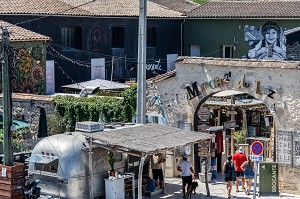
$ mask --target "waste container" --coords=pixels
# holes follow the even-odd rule
[[[262,195],[274,195],[278,196],[279,194],[278,172],[278,163],[274,162],[260,162],[259,165],[259,194]]]
[[[212,179],[216,178],[217,176],[217,159],[215,158],[211,158],[211,167]]]

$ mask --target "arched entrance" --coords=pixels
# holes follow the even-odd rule
[[[273,116],[270,111],[263,102],[244,92],[233,90],[226,90],[224,91],[214,92],[208,95],[199,102],[194,114],[194,130],[200,132],[205,132],[216,135],[210,146],[210,154],[208,158],[209,164],[214,167],[212,171],[217,172],[221,171],[223,163],[228,155],[233,155],[240,146],[244,147],[246,156],[251,155],[251,144],[255,141],[261,141],[264,146],[264,150],[263,155],[264,159],[273,159],[274,155],[272,149],[274,145],[274,140],[271,139],[274,135]],[[196,170],[202,172],[201,169],[200,163],[207,159],[207,157],[201,155],[201,146],[195,145],[194,149],[195,159],[195,166]],[[213,173],[213,178],[215,177],[215,173]]]

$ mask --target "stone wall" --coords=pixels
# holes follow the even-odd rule
[[[194,130],[194,119],[197,115],[196,110],[207,96],[223,90],[238,90],[249,94],[265,103],[270,111],[274,105],[276,109],[274,117],[275,126],[277,130],[299,132],[300,128],[300,69],[300,62],[274,61],[243,60],[239,59],[200,58],[193,57],[178,57],[176,65],[176,76],[162,81],[152,81],[155,87],[155,95],[159,95],[167,117],[167,124],[171,126],[178,127],[178,122],[181,121],[192,123]],[[280,181],[285,192],[299,192],[299,181],[295,180],[289,188],[290,178],[296,177],[300,169],[289,167],[284,169],[280,173]],[[195,81],[201,94],[191,98],[186,89],[187,86],[191,86]],[[219,83],[225,79],[225,74],[231,74],[228,82]],[[289,155],[296,156],[293,148]],[[151,100],[151,92],[147,98]],[[293,165],[293,167],[298,167],[299,165]],[[296,190],[293,186],[297,186]],[[176,98],[177,103],[174,102]]]
[[[299,194],[300,192],[300,184],[299,182],[300,170],[299,168],[295,168],[280,166],[279,169],[279,188],[280,192],[286,192],[294,194]]]

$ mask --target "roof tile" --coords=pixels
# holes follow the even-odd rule
[[[0,24],[1,28],[3,26],[7,27],[8,31],[10,35],[10,41],[28,41],[45,40],[43,41],[51,40],[50,37],[42,35],[37,33],[20,27],[1,20],[0,19]],[[0,40],[2,40],[1,35],[0,36]]]
[[[188,13],[187,12],[187,16],[191,18],[300,18],[300,5],[299,0],[257,0],[235,1],[230,1],[210,1],[202,5]]]
[[[100,16],[111,17],[123,16],[131,17],[135,17],[139,16],[139,0],[0,0],[0,14],[8,14],[41,15],[62,15],[85,16],[92,16],[96,17]],[[166,18],[179,18],[183,17],[182,13],[172,10],[171,9],[153,2],[151,1],[147,1],[147,17]]]

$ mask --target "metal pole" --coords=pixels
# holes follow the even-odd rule
[[[4,143],[3,147],[4,155],[4,165],[9,166],[13,166],[13,158],[12,143],[13,143],[11,130],[12,122],[11,116],[12,114],[11,105],[12,99],[11,101],[10,82],[9,69],[8,54],[9,40],[9,36],[8,29],[5,27],[1,27],[2,31],[2,62],[2,82],[3,104],[3,127],[4,139],[3,143]]]
[[[141,158],[139,166],[138,181],[138,199],[142,199],[142,182],[143,166],[145,161],[148,155],[149,154],[143,154]]]
[[[139,17],[139,24],[138,29],[139,27],[138,44],[138,61],[137,88],[137,123],[145,124],[146,117],[146,66],[146,47],[147,15],[146,17],[147,11],[147,0],[140,0]]]
[[[256,194],[257,180],[258,165],[258,161],[256,159],[255,162],[255,172],[254,183],[253,198],[254,199],[256,199]]]
[[[92,138],[90,135],[89,140],[89,178],[90,194],[90,199],[94,199],[93,186],[93,169],[92,152],[93,154],[92,149]]]

